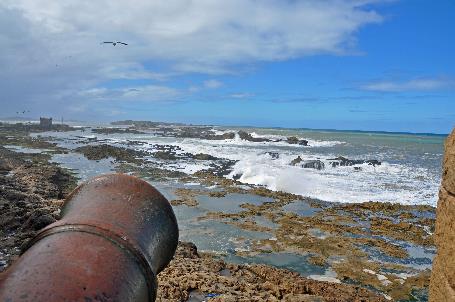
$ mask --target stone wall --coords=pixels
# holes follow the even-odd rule
[[[40,127],[44,129],[51,129],[52,127],[52,118],[46,118],[40,117]]]
[[[455,128],[445,142],[445,152],[443,164],[442,184],[440,188],[439,197],[437,208],[437,215],[435,235],[435,240],[437,248],[437,254],[434,260],[430,285],[430,301],[434,302],[451,301],[455,301]]]

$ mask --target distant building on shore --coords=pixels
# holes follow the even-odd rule
[[[51,129],[52,127],[52,118],[48,118],[40,117],[40,127],[46,129]]]

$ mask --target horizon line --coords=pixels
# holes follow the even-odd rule
[[[102,122],[98,121],[78,120],[67,120],[67,122],[77,122],[94,123],[101,124],[106,123],[111,124],[115,122],[127,121],[146,122],[154,122],[172,124],[181,124],[189,126],[208,126],[227,127],[248,128],[271,129],[301,130],[329,131],[334,132],[342,132],[365,133],[390,134],[424,135],[427,136],[447,136],[451,133],[418,132],[398,131],[372,130],[348,129],[322,128],[298,127],[270,126],[239,125],[225,124],[212,124],[192,123],[172,121],[146,120],[125,119],[121,120],[115,120]],[[16,120],[14,120],[14,117],[0,117],[0,122],[5,121],[5,122],[10,121],[22,122],[39,121],[39,119],[21,119],[20,117]]]

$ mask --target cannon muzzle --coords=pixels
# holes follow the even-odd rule
[[[5,273],[0,284],[0,301],[37,301],[155,301],[157,286],[156,276],[172,259],[178,243],[178,225],[171,206],[165,198],[154,188],[146,182],[132,176],[120,174],[111,174],[98,177],[82,184],[72,192],[65,202],[62,211],[62,219],[44,228],[29,243],[25,251]]]

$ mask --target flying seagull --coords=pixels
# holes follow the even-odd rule
[[[111,45],[116,46],[118,44],[124,45],[128,45],[129,44],[120,41],[114,42],[109,41],[105,41],[100,44],[113,44]]]

